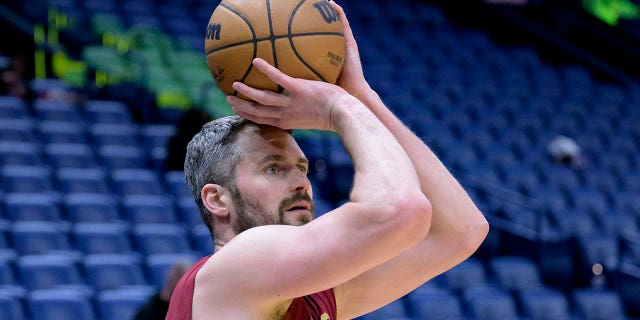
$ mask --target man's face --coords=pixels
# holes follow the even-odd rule
[[[273,224],[302,225],[307,223],[313,219],[312,191],[307,175],[308,161],[291,135],[285,131],[274,127],[263,127],[259,129],[244,129],[251,133],[241,136],[239,143],[244,152],[236,168],[236,178],[235,185],[230,185],[229,190],[233,199],[233,208],[235,213],[232,217],[234,230],[237,234],[243,231],[256,226]]]

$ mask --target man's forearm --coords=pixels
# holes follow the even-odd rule
[[[388,129],[402,146],[412,162],[419,177],[422,191],[431,202],[433,210],[431,233],[451,230],[455,228],[464,228],[463,223],[476,224],[486,224],[484,218],[462,187],[441,162],[433,152],[386,107],[375,91],[370,91],[365,95],[359,97]]]

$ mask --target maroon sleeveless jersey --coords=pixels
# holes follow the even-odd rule
[[[333,288],[323,291],[306,296],[294,299],[282,320],[337,320],[336,303]],[[195,278],[198,272],[210,256],[206,256],[194,264],[182,277],[171,296],[169,308],[166,316],[166,320],[192,320],[192,305],[195,283]]]

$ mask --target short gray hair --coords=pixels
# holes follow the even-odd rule
[[[238,133],[248,126],[260,126],[248,120],[242,119],[237,116],[230,116],[211,121],[205,124],[200,132],[193,137],[187,147],[184,168],[185,175],[205,224],[213,235],[213,220],[210,213],[204,205],[201,196],[201,190],[207,184],[212,183],[220,185],[226,188],[235,186],[235,168],[241,157],[242,151],[238,144]]]

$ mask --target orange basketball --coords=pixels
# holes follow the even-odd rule
[[[342,69],[345,52],[345,41],[343,33],[343,26],[335,10],[327,0],[222,0],[212,13],[207,29],[205,45],[208,66],[215,81],[222,91],[228,95],[236,93],[232,86],[232,82],[239,81],[256,88],[277,91],[282,90],[264,75],[252,67],[252,60],[258,57],[263,58],[283,72],[293,77],[335,83]]]

